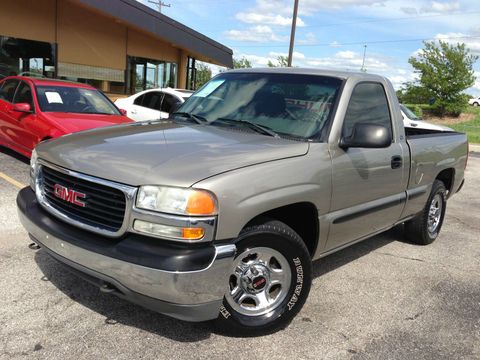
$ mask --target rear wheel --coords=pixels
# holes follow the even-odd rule
[[[406,235],[411,242],[422,245],[426,245],[432,243],[437,237],[442,227],[446,208],[446,189],[444,183],[438,180],[435,180],[432,187],[431,193],[422,212],[418,214],[415,218],[405,223]]]
[[[234,260],[229,279],[228,289],[216,324],[221,332],[239,336],[252,336],[276,331],[288,325],[304,304],[309,292],[311,283],[312,263],[308,250],[299,235],[284,223],[277,221],[269,221],[264,224],[250,227],[243,231],[236,242],[237,248],[237,255]]]

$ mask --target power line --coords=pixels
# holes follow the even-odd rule
[[[352,25],[366,23],[388,22],[395,21],[411,20],[427,18],[443,17],[448,16],[471,15],[480,14],[480,11],[475,11],[471,12],[457,12],[449,14],[424,15],[404,17],[392,18],[378,19],[362,20],[349,22],[337,23],[330,23],[318,25],[305,25],[301,28],[316,28],[331,27],[348,25]],[[281,25],[270,25],[273,26],[283,26]]]
[[[355,42],[333,43],[304,44],[296,44],[295,47],[307,47],[328,46],[332,46],[336,47],[354,45],[382,44],[387,43],[415,42],[420,41],[443,40],[466,39],[480,39],[480,36],[459,36],[457,37],[448,37],[426,38],[409,39],[387,40],[383,40],[365,41]],[[267,48],[284,47],[289,44],[283,43],[276,45],[229,45],[236,48],[248,47],[255,48]]]

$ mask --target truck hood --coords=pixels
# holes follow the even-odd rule
[[[96,128],[125,123],[130,123],[133,121],[126,116],[116,115],[92,114],[71,113],[55,112],[46,112],[42,115],[52,122],[66,133],[71,133]]]
[[[37,148],[38,157],[57,165],[82,173],[134,186],[149,184],[170,185],[188,187],[201,180],[228,171],[265,162],[305,155],[309,148],[309,143],[265,136],[254,133],[228,130],[214,126],[199,125],[195,126],[184,126],[173,123],[159,122],[140,122],[132,124],[123,125],[80,132],[42,143]]]

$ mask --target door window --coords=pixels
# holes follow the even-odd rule
[[[162,93],[153,91],[145,94],[141,106],[154,110],[158,111],[160,108],[160,106],[162,98]]]
[[[30,86],[24,82],[21,82],[20,86],[19,86],[17,91],[13,102],[16,103],[28,103],[33,111],[33,101],[32,92]]]
[[[355,88],[352,94],[347,110],[344,121],[342,136],[347,137],[351,136],[355,124],[360,123],[367,123],[385,126],[392,134],[392,129],[391,118],[387,99],[384,88],[380,83],[360,83]]]
[[[14,94],[15,96],[15,91],[18,85],[19,80],[6,80],[2,88],[1,95],[0,95],[2,99],[9,102],[13,102]]]
[[[164,97],[161,109],[162,112],[170,113],[174,111],[178,106],[180,103],[180,101],[175,97],[169,94],[166,94],[165,92]]]
[[[141,95],[137,97],[134,101],[134,105],[142,106],[142,105],[145,95]]]

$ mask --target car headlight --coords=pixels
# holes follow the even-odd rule
[[[36,150],[34,149],[32,152],[30,162],[30,185],[33,190],[34,192],[35,190],[35,180],[37,171],[38,163],[38,158]]]
[[[215,196],[211,193],[205,190],[201,190],[188,188],[180,188],[160,186],[141,186],[138,192],[136,203],[136,207],[143,209],[166,213],[183,215],[202,216],[215,215],[217,212],[217,202]]]

